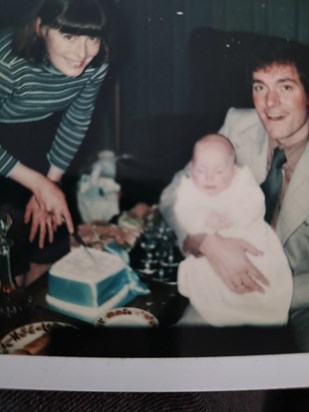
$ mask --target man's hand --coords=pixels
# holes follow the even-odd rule
[[[197,257],[202,255],[202,253],[200,249],[202,243],[206,237],[208,235],[206,235],[202,233],[200,234],[192,235],[188,235],[184,240],[182,248],[184,253],[193,255]]]
[[[199,249],[202,255],[205,255],[213,268],[230,290],[236,293],[256,292],[264,293],[264,289],[261,285],[269,286],[269,282],[265,276],[254,266],[248,258],[248,253],[254,256],[262,255],[263,253],[246,241],[241,239],[225,238],[217,234],[205,236],[202,242]]]
[[[221,236],[217,234],[211,235],[202,234],[188,235],[183,244],[183,249],[185,253],[189,253],[195,256],[206,256],[213,269],[232,292],[239,293],[257,292],[264,293],[264,289],[261,285],[269,286],[269,282],[265,276],[254,266],[248,258],[248,253],[254,256],[262,255],[262,252],[257,249],[249,243],[241,239],[227,238]]]

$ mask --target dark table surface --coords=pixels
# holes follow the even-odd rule
[[[35,302],[35,309],[29,322],[52,321],[70,323],[77,328],[63,328],[52,330],[48,354],[52,356],[120,357],[165,357],[232,356],[289,353],[297,352],[290,332],[287,327],[270,328],[256,327],[231,327],[219,328],[204,326],[174,326],[180,318],[188,302],[185,298],[181,297],[177,291],[177,285],[173,285],[155,282],[148,283],[152,294],[135,298],[127,306],[144,309],[156,316],[159,321],[159,326],[146,328],[130,327],[96,327],[52,311],[47,306],[45,298],[47,291],[47,275],[45,275],[29,288]],[[0,327],[1,336],[8,332],[9,329]]]
[[[188,302],[188,300],[183,297],[178,293],[176,284],[169,284],[154,282],[148,282],[147,286],[150,288],[151,293],[147,295],[137,296],[125,306],[143,309],[153,314],[162,326],[171,325],[177,322],[180,318]],[[29,288],[29,292],[33,295],[36,307],[35,312],[35,317],[47,317],[52,320],[60,319],[72,322],[77,325],[86,325],[84,322],[59,314],[50,310],[46,302],[46,297],[48,285],[47,284],[48,277],[45,275]]]

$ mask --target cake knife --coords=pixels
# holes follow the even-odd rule
[[[92,260],[95,265],[97,265],[97,263],[94,257],[90,251],[89,251],[87,246],[86,244],[81,237],[77,231],[78,230],[75,230],[72,235],[79,245],[82,246],[84,250],[87,254]]]

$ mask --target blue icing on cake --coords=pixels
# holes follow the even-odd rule
[[[48,292],[46,299],[50,308],[61,313],[92,323],[95,322],[102,310],[124,305],[138,295],[150,293],[149,289],[140,281],[138,277],[127,264],[119,256],[99,250],[88,248],[94,258],[95,264],[82,247],[73,250],[57,262],[50,268],[48,280]]]
[[[48,294],[58,299],[83,306],[93,307],[97,307],[99,306],[114,296],[119,290],[122,287],[126,284],[126,276],[125,269],[124,269],[100,281],[94,285],[87,284],[86,282],[65,279],[58,276],[54,276],[51,272],[49,275],[48,284]]]

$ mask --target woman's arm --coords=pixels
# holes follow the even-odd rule
[[[101,87],[103,80],[107,74],[108,66],[103,64],[87,82],[76,98],[64,113],[60,123],[51,148],[48,154],[48,157],[50,164],[65,172],[76,154],[86,134],[89,127],[95,106],[97,96]]]
[[[52,182],[56,183],[60,183],[64,174],[64,171],[55,166],[51,165],[47,174],[47,178],[51,180]]]

